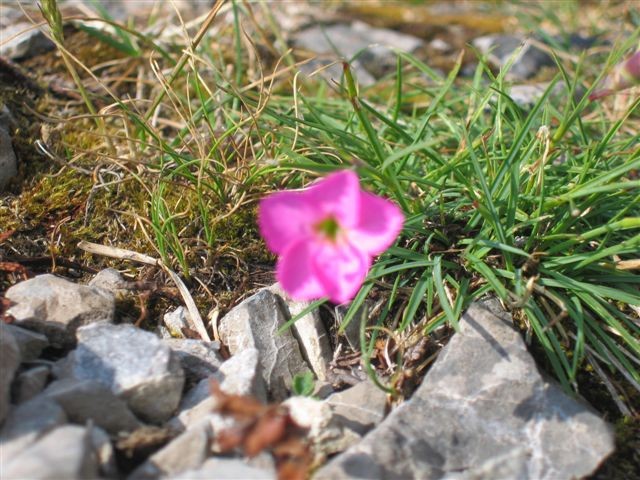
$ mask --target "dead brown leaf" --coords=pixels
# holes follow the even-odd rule
[[[238,421],[238,426],[218,433],[216,440],[222,451],[229,451],[240,447],[246,456],[253,457],[264,451],[270,452],[274,459],[279,480],[303,480],[308,478],[313,459],[309,445],[306,439],[306,430],[295,423],[287,408],[280,404],[264,405],[253,397],[227,394],[221,390],[218,382],[211,380],[211,394],[217,400],[215,410],[222,415],[229,415]]]
[[[23,278],[25,280],[29,278],[28,270],[22,265],[18,263],[14,262],[0,262],[0,271],[11,273],[15,273],[21,275]]]
[[[0,319],[5,323],[13,323],[15,320],[15,318],[5,312],[15,303],[4,297],[0,298],[0,299]]]
[[[0,244],[4,243],[7,239],[11,237],[16,231],[14,228],[13,230],[9,230],[2,232],[0,232]]]

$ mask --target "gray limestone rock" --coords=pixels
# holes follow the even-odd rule
[[[453,51],[454,47],[450,44],[444,40],[440,38],[435,38],[429,42],[428,45],[431,50],[442,53],[448,53]]]
[[[212,435],[211,426],[206,423],[201,423],[196,427],[185,431],[161,449],[155,453],[129,476],[128,480],[156,479],[163,475],[174,476],[182,472],[200,467],[206,459],[209,453],[210,440]]]
[[[315,23],[321,23],[326,24],[334,20],[338,19],[336,12],[338,4],[330,3],[311,3],[305,4],[298,2],[276,2],[271,5],[270,12],[276,23],[281,29],[283,37],[287,38],[291,33],[298,31],[305,27]]]
[[[496,478],[504,472],[511,478],[550,480],[577,478],[588,475],[614,448],[612,431],[609,426],[587,407],[568,396],[555,384],[546,382],[538,371],[519,334],[511,325],[511,320],[495,299],[473,304],[461,319],[460,330],[444,349],[413,397],[393,412],[358,444],[334,459],[316,473],[317,479],[372,478]],[[482,472],[489,472],[490,477],[484,477]]]
[[[11,333],[17,343],[19,349],[21,362],[29,362],[37,359],[40,355],[43,349],[47,347],[49,343],[46,336],[12,324],[4,325]]]
[[[301,355],[297,342],[289,330],[278,334],[278,330],[286,321],[287,317],[280,304],[278,297],[267,290],[262,290],[237,306],[221,319],[219,329],[221,339],[228,347],[232,355],[248,348],[254,348],[258,350],[260,355],[261,371],[269,392],[275,401],[287,398],[294,375],[309,370]]]
[[[46,433],[67,422],[67,418],[61,407],[52,400],[39,396],[16,407],[8,417],[0,433],[0,464],[5,465],[18,454]]]
[[[141,426],[141,423],[132,413],[125,401],[115,396],[108,387],[96,381],[90,379],[82,380],[68,378],[52,382],[44,392],[44,396],[55,400],[65,411],[70,421],[79,424],[86,424],[87,421],[91,421],[111,434],[116,435],[121,432],[130,432]]]
[[[17,165],[17,159],[14,151],[10,134],[4,129],[0,128],[0,193],[6,187],[11,179],[16,176],[18,172]]]
[[[359,434],[363,435],[377,425],[384,419],[387,405],[387,394],[369,380],[365,380],[343,391],[335,393],[330,396],[326,399],[326,403],[330,405],[335,415],[339,417],[344,424]]]
[[[118,299],[125,297],[130,291],[127,289],[128,283],[122,276],[118,270],[111,268],[107,268],[100,271],[89,281],[88,286],[96,288],[101,288],[110,291]]]
[[[2,322],[0,322],[0,425],[7,415],[9,410],[11,386],[15,373],[19,366],[20,362],[20,351],[17,343],[9,328]]]
[[[382,76],[395,68],[396,58],[394,49],[410,53],[414,53],[424,45],[423,41],[416,37],[391,30],[372,27],[359,21],[349,24],[343,23],[325,26],[313,25],[293,35],[293,42],[296,47],[323,55],[320,59],[328,64],[337,60],[345,59],[352,62],[351,66],[358,74],[359,82],[364,85],[372,84],[374,79]],[[336,70],[330,73],[333,78],[340,78],[341,65],[336,65]]]
[[[29,22],[20,21],[6,26],[0,30],[0,38],[2,38],[2,42],[0,42],[0,56],[12,59],[20,59],[34,56],[54,48],[53,42],[46,37],[39,29]]]
[[[89,431],[84,427],[68,425],[59,427],[46,434],[34,444],[3,465],[3,477],[8,479],[55,480],[61,479],[70,480],[82,480],[96,478],[98,474],[98,463],[91,440]]]
[[[299,426],[308,429],[307,438],[311,441],[316,459],[316,463],[321,463],[327,456],[342,452],[359,441],[362,437],[343,423],[341,418],[334,414],[330,405],[325,402],[308,397],[291,397],[283,403],[289,410],[291,416]]]
[[[99,472],[102,478],[118,478],[118,470],[116,462],[115,452],[109,436],[105,431],[98,427],[91,425],[89,433],[89,441],[97,460]]]
[[[207,425],[214,433],[236,426],[236,422],[233,418],[215,413],[216,399],[211,394],[210,379],[202,379],[198,385],[185,394],[179,408],[179,412],[167,425],[177,430],[189,430]],[[263,379],[259,374],[259,359],[257,349],[247,349],[226,360],[213,377],[220,385],[221,390],[227,394],[252,395],[264,401],[267,397]],[[219,452],[218,444],[213,443],[211,447],[212,451]]]
[[[533,45],[530,39],[525,39],[510,35],[489,35],[487,36],[477,37],[472,43],[481,53],[487,55],[488,59],[495,67],[500,68],[504,67],[507,63],[513,59],[511,67],[506,77],[508,79],[527,79],[536,75],[544,66],[550,66],[554,64],[551,56],[544,51]]]
[[[317,382],[314,387],[312,395],[313,398],[317,398],[323,400],[327,399],[330,396],[336,392],[332,383],[328,381],[322,382]]]
[[[176,10],[180,12],[180,16],[186,21],[207,13],[213,4],[212,0],[177,0],[174,5],[169,5],[164,2],[157,3],[146,1],[116,0],[110,0],[102,3],[102,6],[115,21],[125,24],[132,21],[136,18],[148,19],[152,15],[159,15],[158,20],[161,26],[165,26],[161,19],[168,20]],[[88,7],[92,6],[93,2],[86,2]],[[98,17],[100,13],[96,11],[94,17]],[[102,25],[104,29],[104,21]]]
[[[113,294],[105,290],[77,284],[50,274],[45,274],[22,282],[8,289],[5,296],[15,304],[8,309],[7,313],[15,318],[17,325],[45,334],[53,345],[59,347],[68,347],[75,343],[74,332],[80,326],[95,322],[112,322],[114,317],[115,305]]]
[[[255,467],[248,465],[242,459],[213,457],[207,460],[200,468],[187,471],[172,478],[176,480],[236,480],[241,479],[264,480],[272,480],[276,478],[276,472]]]
[[[334,306],[334,313],[337,325],[343,330],[342,333],[352,349],[356,351],[360,350],[360,327],[363,314],[369,312],[373,306],[372,302],[365,300],[365,302],[359,307],[349,322],[345,326],[344,320],[351,306],[350,303]],[[369,317],[365,320],[369,323]]]
[[[223,360],[219,353],[220,346],[218,342],[209,342],[201,340],[172,338],[173,339],[164,339],[163,342],[168,345],[179,360],[184,371],[187,385],[192,385],[215,374],[218,370],[223,362]]]
[[[490,459],[477,466],[473,466],[467,470],[460,472],[449,472],[442,480],[474,480],[513,479],[523,479],[530,478],[527,472],[527,463],[529,459],[530,453],[526,447],[517,447],[503,455],[500,455]]]
[[[543,95],[548,85],[544,83],[515,85],[510,88],[508,94],[517,105],[524,108],[533,106]],[[557,87],[560,84],[556,84]]]
[[[322,381],[326,380],[328,368],[332,358],[332,352],[328,336],[317,309],[310,312],[297,320],[292,326],[304,357],[311,367],[317,378]],[[278,296],[282,301],[289,318],[292,318],[306,309],[311,304],[308,302],[303,302],[292,300],[286,293],[278,283],[276,283],[267,289]]]
[[[260,361],[260,354],[257,349],[248,348],[237,353],[222,364],[219,372],[221,380],[221,388],[225,393],[239,395],[247,395],[255,397],[263,402],[267,402],[267,396],[264,381],[260,373],[261,368]]]
[[[15,379],[12,390],[12,394],[15,404],[23,403],[33,398],[43,391],[49,379],[51,368],[45,365],[41,365],[27,370],[19,374]]]
[[[183,331],[186,329],[195,329],[188,312],[184,307],[180,306],[174,310],[166,313],[163,317],[163,321],[165,326],[168,330],[173,338],[185,338]]]
[[[156,332],[160,339],[167,340],[175,338],[167,328],[160,324],[157,328]]]
[[[199,404],[207,400],[210,396],[211,391],[210,386],[210,379],[204,379],[190,389],[183,395],[175,416],[169,423],[169,425],[177,430],[181,430],[187,427],[188,423],[188,416],[190,411]]]
[[[251,395],[266,403],[266,392],[263,379],[259,373],[260,364],[258,351],[254,349],[246,349],[225,361],[213,378],[219,382],[221,390],[227,394],[246,395]],[[203,379],[193,388],[185,394],[180,404],[177,415],[171,420],[170,425],[179,430],[192,427],[210,416],[216,402],[211,396],[210,379]]]
[[[78,345],[57,368],[57,375],[61,378],[73,378],[79,380],[94,380],[106,386],[115,394],[126,401],[133,412],[143,420],[155,423],[160,423],[168,419],[179,404],[184,383],[184,374],[179,360],[169,347],[153,334],[139,329],[131,325],[113,325],[106,323],[97,323],[77,329]]]
[[[532,108],[539,100],[543,95],[549,86],[549,83],[542,82],[544,83],[539,83],[520,85],[514,85],[509,89],[508,94],[517,105],[524,109]],[[549,94],[549,98],[557,100],[561,95],[568,96],[569,93],[565,84],[560,83],[556,83]]]
[[[10,134],[17,125],[15,118],[12,113],[9,109],[4,103],[0,101],[0,129],[4,130]]]
[[[18,7],[18,5],[10,5],[6,2],[2,2],[0,5],[0,29],[3,29],[25,18],[23,14]]]
[[[212,414],[215,404],[215,400],[211,397],[210,392],[209,380],[205,379],[189,391],[184,397],[178,408],[177,414],[168,422],[168,426],[178,431],[190,429],[208,419]]]

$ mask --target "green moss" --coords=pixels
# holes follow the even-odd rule
[[[233,248],[244,248],[248,247],[256,241],[259,237],[257,229],[255,208],[251,207],[245,207],[237,210],[234,214],[216,221],[212,226],[213,232],[217,243],[223,243]]]

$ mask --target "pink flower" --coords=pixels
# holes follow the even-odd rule
[[[364,281],[371,265],[373,257],[383,252],[393,243],[401,230],[404,218],[399,208],[390,201],[360,189],[358,177],[353,171],[345,170],[333,173],[304,190],[277,192],[262,200],[259,207],[258,220],[261,233],[269,249],[280,256],[277,265],[277,278],[285,291],[293,298],[299,300],[309,300],[327,297],[335,303],[343,303],[353,298]]]

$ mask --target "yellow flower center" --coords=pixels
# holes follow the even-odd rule
[[[329,217],[315,224],[315,231],[323,236],[327,239],[332,242],[336,242],[341,229],[337,221],[333,217]]]

